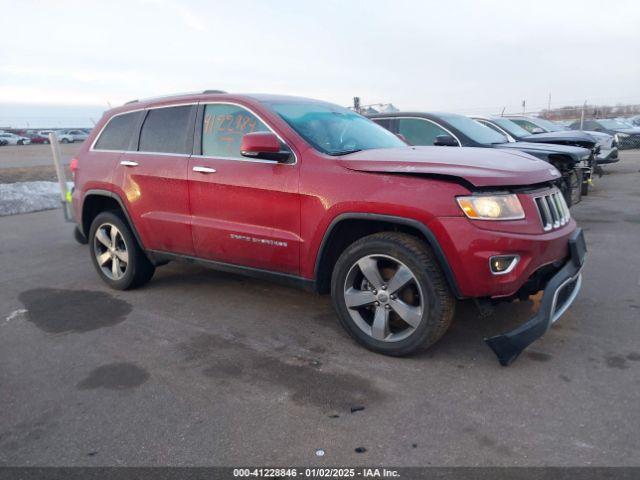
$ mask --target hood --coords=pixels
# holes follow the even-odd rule
[[[606,139],[611,137],[611,135],[607,133],[594,131],[581,131],[584,133],[589,135],[593,137],[597,140],[601,140]]]
[[[495,148],[514,149],[529,153],[535,156],[544,155],[562,155],[570,157],[576,161],[580,161],[586,157],[590,156],[590,150],[584,148],[568,145],[562,145],[541,143],[525,142],[517,141],[519,142],[513,142],[494,145]]]
[[[640,128],[624,128],[622,129],[617,129],[616,132],[619,133],[623,133],[636,136],[636,135],[640,135]]]
[[[547,133],[532,134],[524,138],[526,142],[559,144],[578,145],[581,147],[591,149],[595,147],[597,140],[591,135],[581,131],[568,131],[546,132]]]
[[[337,162],[347,169],[358,171],[376,173],[418,174],[451,176],[463,179],[477,187],[532,185],[557,180],[561,174],[547,163],[523,152],[486,148],[425,146],[367,150],[340,157]]]

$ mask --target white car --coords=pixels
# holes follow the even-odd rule
[[[69,132],[64,130],[59,130],[61,131],[55,131],[55,133],[60,143],[73,143],[75,140],[73,136],[74,135],[69,134]]]
[[[30,143],[30,139],[27,137],[25,137],[6,132],[2,132],[0,135],[0,139],[7,141],[7,145],[26,145]]]
[[[81,130],[76,129],[74,130],[67,130],[59,132],[58,133],[62,133],[71,137],[73,142],[82,142],[88,138],[88,133],[85,132]]]

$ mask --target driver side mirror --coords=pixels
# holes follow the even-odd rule
[[[245,157],[269,160],[285,163],[291,158],[291,151],[287,150],[281,150],[281,143],[277,136],[271,132],[253,132],[243,135],[240,150],[241,155]]]
[[[531,130],[532,135],[533,134],[538,134],[545,133],[545,132],[542,128],[538,127],[536,127]]]
[[[457,140],[453,137],[449,135],[440,135],[435,137],[435,139],[433,143],[435,146],[447,146],[456,147],[459,145],[458,144]]]

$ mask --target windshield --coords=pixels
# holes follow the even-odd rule
[[[604,128],[614,130],[619,129],[623,129],[634,128],[624,122],[612,119],[604,119],[602,120],[598,120],[598,124],[599,122]]]
[[[531,135],[529,132],[512,121],[506,118],[492,118],[490,121],[494,123],[500,127],[514,137],[526,137]]]
[[[281,117],[302,137],[316,149],[321,152],[330,155],[342,155],[356,151],[381,148],[391,148],[407,146],[397,136],[370,120],[356,113],[345,108],[323,103],[290,103],[273,103],[267,104]]]
[[[495,131],[488,127],[481,124],[476,121],[462,115],[440,114],[438,116],[468,137],[476,142],[489,145],[492,144],[496,144],[507,143],[507,138],[503,135]]]

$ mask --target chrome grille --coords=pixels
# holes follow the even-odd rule
[[[556,190],[535,198],[535,201],[541,220],[544,231],[548,231],[559,228],[567,224],[570,219],[570,213],[562,193]]]

